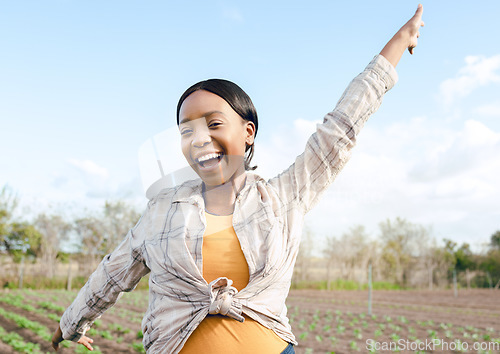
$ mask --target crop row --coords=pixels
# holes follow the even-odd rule
[[[42,301],[30,300],[21,293],[9,293],[0,296],[0,303],[4,303],[47,318],[53,321],[58,322],[63,311],[64,307],[54,304],[45,296]],[[50,342],[52,335],[52,331],[38,322],[29,319],[16,313],[6,310],[0,306],[0,316],[12,321],[20,328],[26,328],[38,336],[43,341]],[[94,323],[93,328],[86,333],[90,336],[99,337],[110,340],[117,343],[123,342],[124,336],[132,331],[122,323],[109,323],[107,326],[103,325],[103,321],[98,319]],[[19,342],[20,339],[18,333],[6,333],[0,340],[13,348],[17,351],[26,352],[37,352],[40,346],[27,342]],[[64,347],[73,346],[76,353],[83,353],[88,352],[83,346],[65,341],[60,344]],[[137,352],[145,352],[141,342],[137,341],[129,345]],[[142,333],[140,330],[135,336],[138,340],[142,338]],[[100,353],[99,348],[94,345],[94,353]],[[12,340],[14,337],[18,342]],[[31,346],[35,349],[30,350]],[[29,294],[33,297],[33,293]]]
[[[345,312],[329,310],[324,311],[318,310],[303,310],[299,306],[289,307],[289,314],[290,322],[300,344],[307,347],[306,352],[310,353],[313,347],[329,351],[338,350],[340,343],[344,348],[347,343],[349,349],[353,351],[359,351],[363,349],[368,340],[390,342],[398,342],[403,340],[418,344],[423,342],[443,340],[452,343],[457,352],[465,352],[469,344],[476,342],[485,342],[496,344],[496,348],[500,348],[500,335],[492,328],[478,328],[471,325],[455,325],[451,323],[436,323],[432,319],[424,321],[411,320],[403,316],[392,317],[387,315],[378,316],[361,313],[355,314],[349,311]]]

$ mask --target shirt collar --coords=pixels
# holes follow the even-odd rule
[[[190,180],[175,188],[173,197],[172,202],[186,202],[193,203],[204,204],[202,193],[202,182],[200,178],[194,180]],[[250,172],[246,172],[247,176],[245,185],[239,194],[246,193],[249,188],[254,184],[258,182],[264,181],[264,179],[258,175]]]

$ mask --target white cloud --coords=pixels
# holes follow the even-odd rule
[[[500,54],[488,58],[481,56],[467,56],[465,59],[465,66],[459,70],[458,75],[454,78],[447,79],[440,84],[440,95],[444,104],[448,106],[455,102],[456,100],[466,96],[476,89],[487,84],[500,82],[500,77],[499,73],[500,65]]]
[[[311,121],[303,119],[297,119],[290,125],[285,125],[279,126],[269,140],[265,141],[257,140],[255,150],[255,156],[253,162],[258,165],[257,173],[264,177],[269,178],[274,176],[290,166],[298,155],[303,151],[308,138],[315,131],[316,125],[321,121]]]
[[[485,105],[479,106],[476,110],[477,113],[485,116],[489,116],[500,117],[500,103],[496,102],[496,103],[487,104]]]
[[[50,200],[66,203],[69,195],[71,201],[82,207],[88,207],[92,208],[102,204],[105,200],[114,199],[125,199],[137,205],[139,201],[143,204],[145,200],[142,191],[136,165],[124,166],[115,166],[111,168],[104,167],[91,160],[70,159],[53,172],[49,188],[40,194],[50,195]],[[108,172],[112,169],[113,173]]]
[[[470,120],[454,130],[448,125],[430,118],[416,117],[403,122],[399,122],[383,128],[368,124],[360,134],[358,146],[354,148],[352,158],[319,203],[306,220],[319,235],[340,235],[355,224],[363,224],[374,234],[378,233],[377,224],[385,219],[399,216],[426,226],[433,225],[437,239],[444,237],[473,244],[486,240],[498,227],[498,201],[500,197],[500,186],[497,179],[500,174],[500,132],[494,131],[479,121]],[[280,130],[270,140],[257,144],[256,162],[259,166],[258,173],[267,172],[264,177],[271,177],[290,165],[297,154],[301,153],[307,138],[314,130],[316,123],[297,119],[293,124]]]
[[[90,160],[85,160],[69,159],[68,162],[73,166],[77,168],[77,169],[90,176],[101,177],[99,178],[105,179],[109,177],[109,174],[106,168],[100,166],[94,162]]]
[[[475,169],[480,169],[487,165],[489,167],[500,153],[500,134],[494,132],[478,121],[469,120],[464,123],[463,130],[455,132],[451,142],[440,143],[438,140],[434,145],[436,148],[425,155],[420,160],[409,172],[409,176],[415,180],[425,182],[458,176],[463,173],[469,173]]]

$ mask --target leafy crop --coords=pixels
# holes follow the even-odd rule
[[[24,340],[19,334],[13,332],[7,333],[3,327],[0,327],[0,340],[6,344],[10,346],[16,351],[23,353],[41,353],[39,345],[34,343],[26,342]]]

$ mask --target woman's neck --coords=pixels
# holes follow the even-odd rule
[[[244,172],[236,176],[235,176],[225,183],[217,186],[210,186],[204,185],[203,194],[205,201],[205,210],[211,214],[220,215],[229,215],[233,213],[235,200],[238,194],[245,185],[246,177],[246,173]]]

